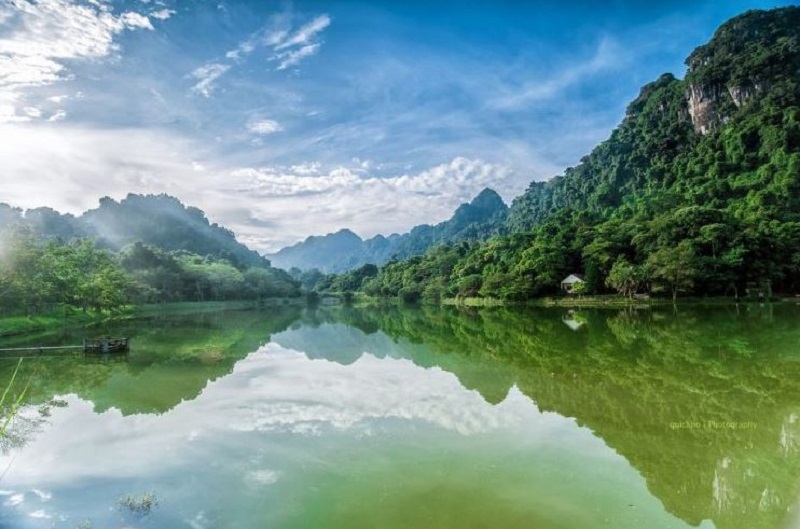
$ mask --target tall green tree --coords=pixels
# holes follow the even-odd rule
[[[690,292],[694,286],[695,279],[698,274],[697,267],[698,262],[691,241],[683,241],[675,248],[661,248],[649,256],[648,263],[652,268],[652,274],[655,286],[660,289],[670,292],[674,303],[679,292]]]

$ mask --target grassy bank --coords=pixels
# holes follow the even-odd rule
[[[57,315],[53,314],[30,316],[13,316],[0,318],[0,337],[7,337],[27,335],[47,332],[62,327],[80,325],[87,325],[97,321],[103,321],[109,317],[102,315],[85,314],[80,312]]]

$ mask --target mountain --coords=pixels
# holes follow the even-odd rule
[[[513,201],[508,219],[509,228],[517,231],[531,228],[558,211],[569,209],[586,209],[600,212],[607,208],[621,206],[627,197],[641,196],[651,190],[672,188],[678,175],[687,180],[701,178],[721,182],[740,172],[750,172],[771,162],[768,154],[796,154],[800,142],[797,130],[800,72],[800,7],[791,7],[768,11],[750,11],[723,24],[709,43],[694,50],[686,60],[688,68],[685,80],[680,80],[668,73],[642,88],[639,95],[628,107],[624,122],[577,167],[549,181],[532,183],[525,193]],[[679,164],[690,160],[697,165],[685,167]]]
[[[366,246],[367,242],[350,230],[344,229],[322,236],[310,236],[303,241],[292,246],[284,248],[274,254],[268,255],[269,260],[280,268],[289,269],[294,267],[304,270],[317,268],[324,272],[339,272],[363,264],[361,260],[367,258]],[[379,254],[382,250],[380,246],[373,247]],[[382,237],[383,242],[388,240]]]
[[[99,246],[117,251],[136,241],[167,251],[185,251],[204,256],[208,255],[223,258],[238,266],[269,266],[269,261],[256,252],[237,241],[233,232],[215,223],[210,223],[203,212],[195,207],[185,206],[176,198],[166,195],[145,195],[129,194],[119,202],[107,197],[100,198],[98,207],[76,217],[70,214],[62,214],[50,208],[40,208],[24,211],[0,203],[0,228],[13,223],[27,224],[43,237],[65,240],[78,237],[93,238]]]
[[[210,223],[203,212],[197,208],[184,206],[178,199],[167,195],[142,195],[130,194],[119,202],[106,197],[101,199],[99,207],[83,214],[79,220],[97,240],[115,250],[133,242],[138,241],[170,251],[183,250],[200,255],[212,255],[224,258],[236,265],[245,266],[268,266],[269,262],[259,254],[237,241],[233,232],[215,223]]]
[[[378,275],[361,285],[369,294],[431,300],[455,296],[484,296],[518,300],[559,292],[561,280],[571,273],[584,273],[587,292],[659,292],[669,295],[743,295],[747,293],[795,292],[800,290],[800,6],[763,11],[749,11],[723,24],[708,43],[695,49],[686,60],[687,72],[683,81],[668,73],[642,88],[617,128],[576,166],[546,182],[535,182],[511,204],[501,235],[470,249],[455,247],[384,267]]]
[[[364,240],[351,231],[345,229],[323,236],[311,236],[304,241],[267,256],[277,266],[286,269],[294,267],[304,270],[316,268],[327,273],[340,273],[367,264],[381,265],[393,259],[402,259],[421,254],[434,245],[460,241],[484,239],[498,232],[504,221],[508,208],[496,191],[486,188],[469,203],[461,204],[450,219],[436,225],[418,225],[403,235],[394,234],[388,237],[380,235]]]
[[[176,198],[165,195],[130,195],[118,202],[106,197],[101,199],[99,206],[77,217],[45,208],[24,211],[0,203],[0,305],[18,313],[40,312],[48,307],[67,306],[83,310],[114,311],[130,303],[155,303],[179,301],[263,300],[267,298],[300,296],[300,283],[283,270],[272,268],[268,260],[238,241],[231,231],[209,221],[200,209],[185,206]]]

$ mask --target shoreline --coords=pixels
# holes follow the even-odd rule
[[[0,317],[0,339],[6,340],[34,335],[38,333],[45,334],[59,328],[80,326],[89,327],[109,322],[121,321],[165,314],[173,315],[232,310],[256,310],[295,306],[310,306],[305,296],[293,298],[273,298],[261,301],[245,300],[199,302],[181,302],[124,306],[118,313],[85,313],[75,310],[65,314],[58,314],[59,308],[47,314],[31,316],[12,316]],[[495,298],[445,298],[436,303],[418,303],[409,306],[430,306],[466,308],[517,307],[545,307],[615,309],[623,308],[646,309],[651,307],[680,306],[726,306],[761,304],[800,304],[800,297],[776,297],[768,300],[716,297],[681,297],[674,304],[671,298],[632,299],[614,295],[602,296],[584,296],[577,298],[559,297],[546,297],[520,301],[508,301]],[[362,307],[406,306],[404,302],[395,298],[384,298],[355,295],[351,305]],[[322,294],[321,297],[336,297],[341,300],[333,306],[348,306],[340,297]]]
[[[633,299],[612,294],[608,295],[571,297],[544,297],[518,301],[503,300],[498,298],[474,297],[452,298],[444,298],[437,302],[420,302],[409,305],[394,297],[376,297],[356,295],[351,305],[364,307],[375,306],[393,306],[398,305],[444,307],[465,307],[469,308],[488,307],[553,307],[576,308],[642,308],[672,306],[726,306],[764,304],[800,304],[800,297],[776,296],[770,299],[761,300],[754,298],[708,297],[680,297],[674,303],[671,298],[659,297],[652,297],[645,299]],[[335,295],[327,295],[331,297],[338,297]]]

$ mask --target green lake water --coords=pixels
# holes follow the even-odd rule
[[[47,338],[49,344],[79,343],[84,336],[103,333],[133,337],[128,357],[99,358],[73,354],[24,358],[12,391],[28,386],[24,404],[0,443],[0,528],[328,528],[511,528],[544,529],[613,528],[793,529],[800,524],[800,306],[737,306],[639,310],[487,309],[480,310],[424,309],[287,308],[156,317],[90,330],[69,330]],[[119,502],[131,494],[135,503],[148,493],[158,501],[154,507],[137,511]],[[0,358],[0,388],[7,386],[18,360]]]

